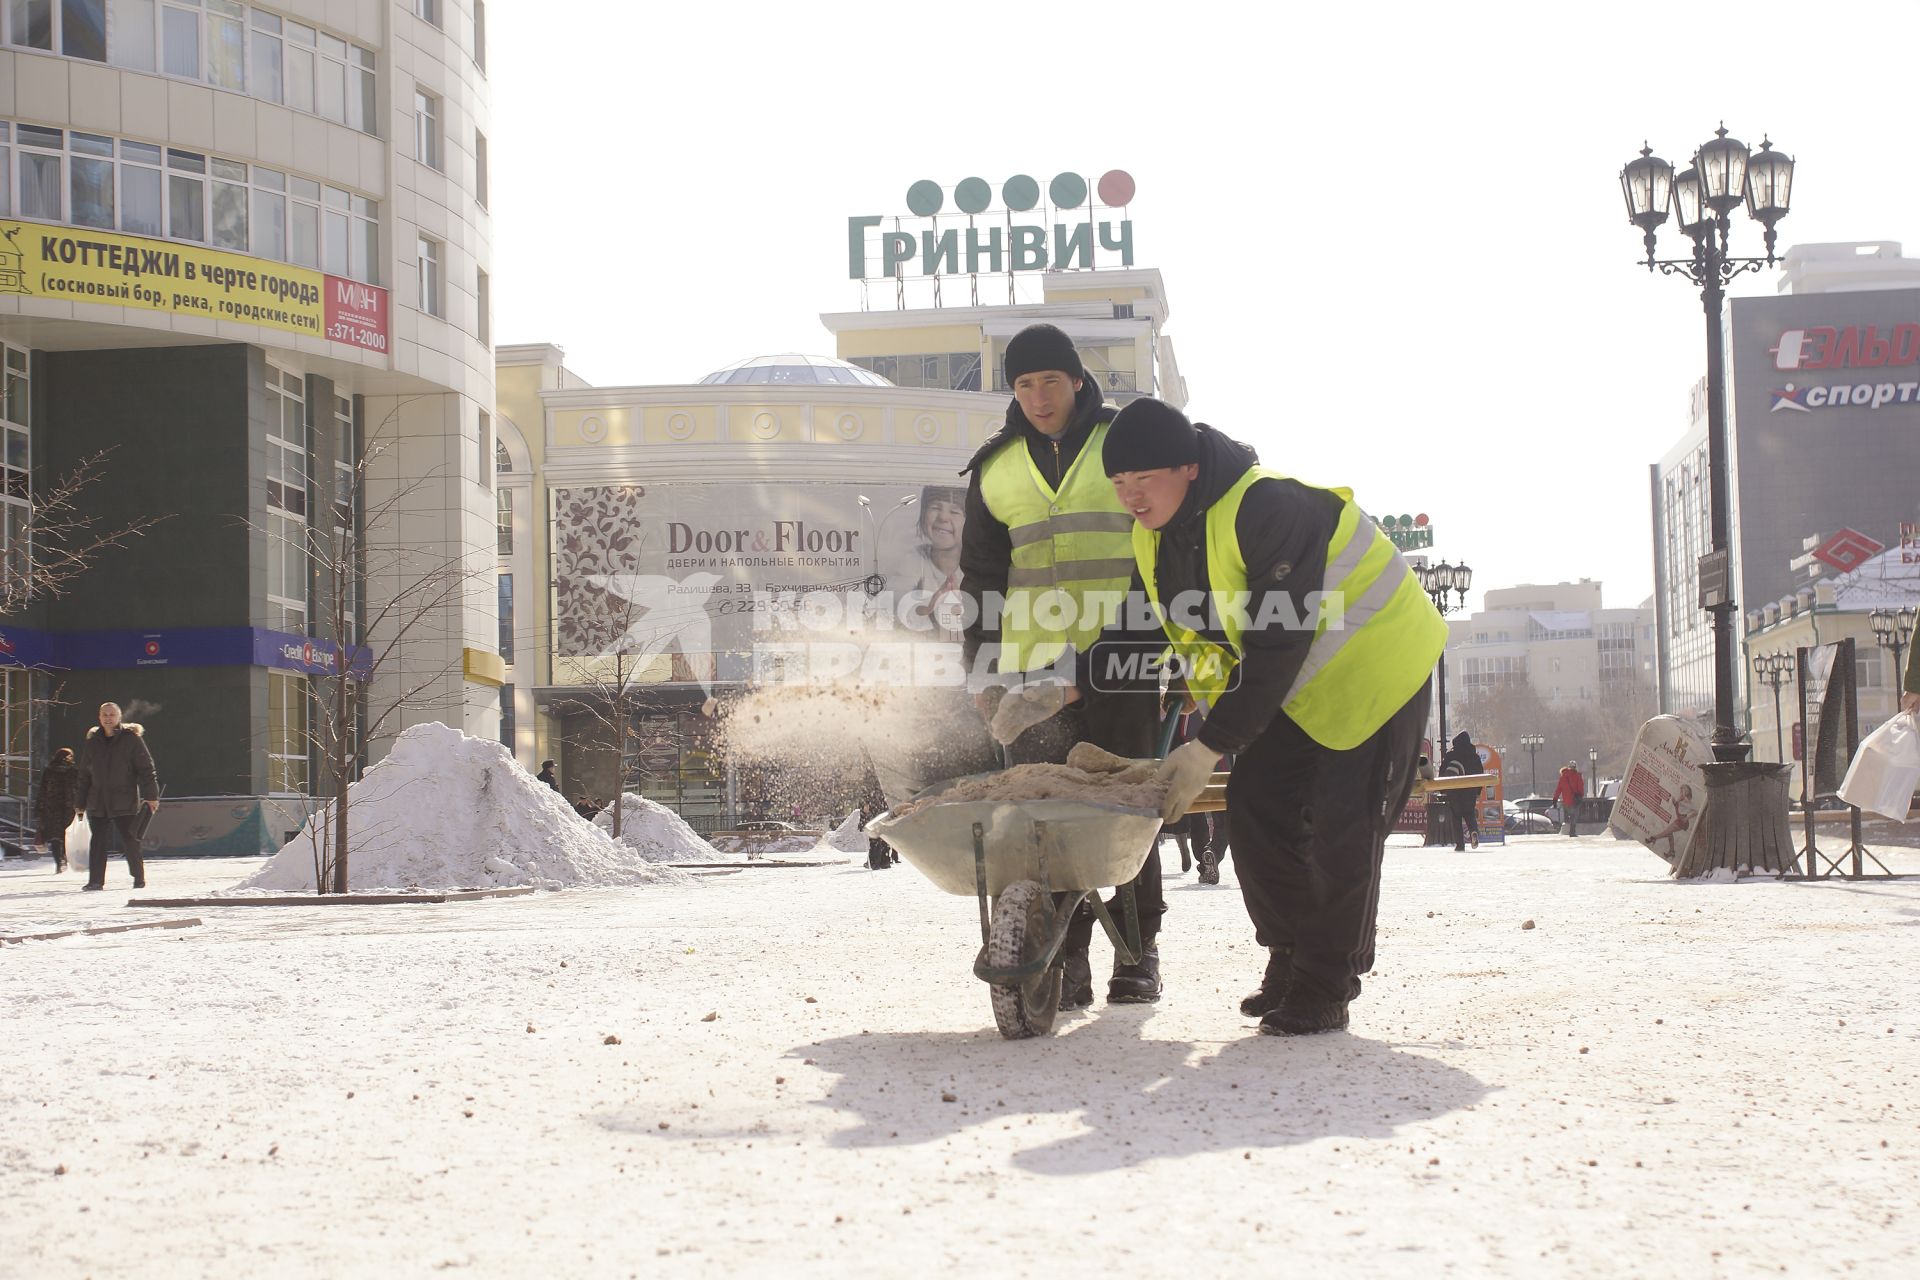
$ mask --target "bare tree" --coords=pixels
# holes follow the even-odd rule
[[[365,503],[370,465],[395,446],[391,439],[375,439],[351,461],[350,475],[339,474],[332,502],[323,502],[301,533],[316,600],[313,651],[306,656],[311,691],[302,735],[316,774],[308,783],[322,803],[306,820],[313,855],[316,887],[320,893],[347,893],[354,834],[350,821],[350,788],[358,779],[363,748],[404,711],[445,706],[424,695],[460,664],[452,658],[429,671],[400,671],[401,684],[375,702],[370,693],[378,676],[397,668],[413,641],[429,638],[437,621],[494,568],[491,555],[483,567],[469,567],[464,549],[447,555],[409,545],[400,530],[400,516],[423,491],[440,483],[439,468],[396,486],[376,504]],[[361,608],[361,586],[371,580],[383,583],[385,599],[369,613]]]
[[[86,504],[85,494],[100,480],[113,449],[108,447],[82,458],[69,472],[34,492],[26,530],[15,530],[8,543],[4,572],[0,572],[0,618],[11,617],[32,603],[64,597],[104,552],[123,548],[171,516],[163,514],[122,522],[112,521]]]

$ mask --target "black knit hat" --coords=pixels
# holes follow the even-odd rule
[[[1005,380],[1009,388],[1023,374],[1059,369],[1075,379],[1084,379],[1084,367],[1072,341],[1064,331],[1051,324],[1042,323],[1028,326],[1007,343],[1003,364]]]
[[[1103,464],[1107,475],[1169,468],[1200,461],[1199,435],[1187,417],[1178,410],[1157,399],[1142,397],[1123,407],[1112,420],[1102,447]]]

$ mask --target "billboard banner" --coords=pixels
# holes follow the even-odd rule
[[[885,633],[905,644],[958,643],[961,620],[958,557],[964,518],[964,489],[944,482],[929,484],[734,484],[612,485],[552,489],[555,666],[578,677],[615,659],[650,660],[651,668],[637,679],[677,682],[768,678],[755,662],[809,634]]]
[[[388,295],[384,289],[276,261],[180,243],[100,231],[0,220],[0,294],[121,306],[249,323],[380,352],[388,350]]]

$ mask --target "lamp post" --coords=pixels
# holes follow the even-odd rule
[[[1472,579],[1472,569],[1465,564],[1453,565],[1444,560],[1436,565],[1417,566],[1414,570],[1416,577],[1429,596],[1436,610],[1443,618],[1462,607]],[[1447,719],[1446,658],[1444,646],[1438,664],[1438,682],[1440,751],[1444,752],[1449,741]],[[1456,593],[1456,600],[1450,604],[1447,598],[1448,591]]]
[[[1598,794],[1597,765],[1597,747],[1590,746],[1588,751],[1589,761],[1589,784],[1588,795],[1597,799]]]
[[[1892,684],[1894,691],[1895,711],[1899,710],[1900,692],[1904,686],[1904,673],[1901,660],[1901,655],[1914,631],[1916,611],[1913,606],[1894,609],[1877,609],[1872,611],[1870,618],[1877,644],[1884,649],[1890,649],[1894,655]]]
[[[1733,723],[1735,674],[1732,620],[1736,605],[1729,550],[1729,447],[1726,424],[1723,313],[1726,284],[1741,273],[1775,265],[1776,223],[1788,213],[1795,162],[1764,141],[1754,153],[1722,128],[1696,151],[1688,168],[1678,174],[1647,147],[1623,168],[1620,179],[1630,221],[1643,231],[1647,270],[1680,277],[1700,288],[1706,320],[1707,356],[1707,426],[1709,450],[1711,548],[1699,561],[1701,605],[1712,613],[1715,717],[1711,748],[1717,762],[1745,760],[1750,746],[1740,740]],[[1764,229],[1765,258],[1729,257],[1730,213],[1744,202],[1748,212]],[[1656,233],[1671,211],[1693,247],[1690,256],[1665,260],[1656,258]]]
[[[1530,796],[1538,797],[1536,754],[1545,744],[1544,736],[1537,733],[1523,733],[1520,740],[1523,747],[1528,750],[1530,767]]]
[[[1776,727],[1776,754],[1783,763],[1785,759],[1784,734],[1780,705],[1781,687],[1794,674],[1795,658],[1784,652],[1755,655],[1753,667],[1761,680],[1771,688],[1773,696],[1773,710]]]
[[[892,516],[917,501],[917,495],[906,495],[876,518],[869,497],[864,494],[857,494],[856,499],[868,521],[870,532],[870,546],[869,559],[874,568],[863,584],[868,598],[876,597],[885,589],[885,580],[878,570],[879,543],[886,521]]]

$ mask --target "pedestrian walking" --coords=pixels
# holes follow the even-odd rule
[[[1253,463],[1247,448],[1158,400],[1142,397],[1118,412],[1107,434],[1103,462],[1135,524],[1132,539],[1138,579],[1158,608],[1192,694],[1209,710],[1195,740],[1171,752],[1158,774],[1168,789],[1162,820],[1177,819],[1204,790],[1224,753],[1238,753],[1227,790],[1237,875],[1258,942],[1269,951],[1261,986],[1240,1004],[1265,1034],[1299,1035],[1340,1029],[1372,963],[1384,844],[1411,790],[1430,701],[1429,677],[1447,637],[1447,627],[1392,542],[1360,511],[1350,490],[1311,486]],[[1331,602],[1341,605],[1341,626],[1320,625]]]
[[[67,868],[66,832],[78,813],[78,772],[72,748],[61,747],[55,751],[53,760],[43,771],[37,787],[35,807],[38,839],[46,845],[54,860],[56,872],[65,872]]]
[[[1577,837],[1578,807],[1585,794],[1585,785],[1583,777],[1576,764],[1571,761],[1560,770],[1553,799],[1560,807],[1566,834]]]
[[[1067,333],[1051,324],[1035,324],[1020,331],[1006,346],[1003,372],[1013,394],[1004,425],[970,460],[960,561],[963,591],[974,607],[963,633],[963,662],[972,674],[988,656],[1003,683],[1018,679],[1036,702],[1037,720],[1006,745],[1008,763],[1063,763],[1072,745],[1085,740],[1116,754],[1137,758],[1154,755],[1156,696],[1080,688],[1071,670],[1065,682],[1026,683],[1027,678],[1062,669],[1089,652],[1118,611],[1132,574],[1131,518],[1121,506],[1102,462],[1103,443],[1116,409],[1104,402]],[[1157,840],[1133,884],[1143,950],[1137,964],[1115,962],[1108,988],[1109,1003],[1155,1002],[1162,992],[1157,937],[1165,907]],[[1094,1001],[1088,948],[1096,916],[1084,902],[1071,922],[1061,953],[1061,1009],[1083,1008]],[[984,719],[994,715],[996,689],[982,689],[974,701]]]
[[[542,763],[541,769],[535,777],[557,793],[563,793],[556,774],[556,762],[552,760],[547,760]]]
[[[1443,792],[1453,823],[1456,851],[1464,851],[1468,844],[1477,849],[1479,841],[1477,818],[1481,788],[1473,787]],[[1441,771],[1442,776],[1460,777],[1480,774],[1483,764],[1469,733],[1463,731],[1455,735],[1443,757]]]
[[[155,767],[141,724],[124,721],[119,704],[105,701],[98,709],[98,724],[89,730],[78,759],[76,800],[90,823],[89,878],[83,890],[103,891],[108,858],[110,833],[116,833],[136,889],[145,887],[139,818],[143,807],[151,814],[159,808],[159,792]]]

